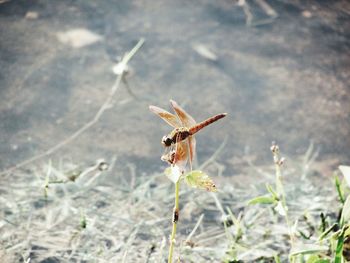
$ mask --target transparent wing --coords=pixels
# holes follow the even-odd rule
[[[170,100],[170,102],[173,108],[180,120],[182,124],[182,126],[187,127],[192,127],[196,125],[196,123],[192,116],[191,116],[175,102],[176,101]]]
[[[192,163],[194,159],[194,157],[196,153],[196,142],[195,137],[191,136],[189,136],[188,139],[189,156],[190,158],[189,157],[190,163],[190,168],[192,168]]]
[[[150,105],[152,106],[149,106],[150,111],[158,115],[159,116],[166,122],[170,125],[174,127],[178,127],[182,126],[179,120],[176,115],[172,114],[167,111],[156,106]]]
[[[176,149],[174,161],[174,164],[180,167],[180,169],[184,171],[186,166],[189,155],[188,139],[185,140],[181,141],[176,144]]]

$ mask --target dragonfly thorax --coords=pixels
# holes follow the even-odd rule
[[[184,127],[180,127],[175,129],[174,129],[170,134],[163,137],[162,140],[162,144],[166,147],[170,147],[170,146],[188,138],[191,134],[188,128]]]

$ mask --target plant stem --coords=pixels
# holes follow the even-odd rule
[[[291,245],[291,250],[293,249],[294,245],[294,236],[291,223],[289,219],[288,212],[288,208],[286,203],[286,199],[285,192],[282,180],[282,173],[280,165],[277,163],[275,164],[276,172],[276,189],[280,196],[281,197],[282,207],[284,211],[284,215],[285,219],[288,229]],[[295,257],[290,257],[290,262],[295,262]]]
[[[170,243],[168,259],[168,263],[172,263],[173,255],[173,250],[175,242],[175,238],[177,225],[179,214],[179,192],[180,180],[175,183],[175,205],[173,213],[173,218],[172,220],[173,224],[172,229],[172,233],[170,239]]]
[[[286,201],[284,188],[282,180],[282,173],[281,168],[279,164],[275,162],[276,180],[276,190],[279,195],[280,195],[283,207],[286,208]]]
[[[279,155],[279,149],[278,145],[273,145],[271,148],[275,165],[276,181],[276,190],[281,199],[282,208],[284,213],[285,220],[287,225],[290,238],[291,246],[291,250],[293,250],[294,244],[294,239],[295,239],[291,223],[289,219],[288,212],[288,207],[286,201],[286,197],[283,183],[282,178],[282,172],[281,167],[283,163],[283,158],[281,159]],[[295,257],[291,257],[289,262],[295,262]]]

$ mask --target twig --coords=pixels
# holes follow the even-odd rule
[[[225,218],[226,214],[222,206],[222,205],[219,200],[215,193],[211,193],[212,196],[215,202],[216,206],[221,213],[223,218],[224,216]]]
[[[314,145],[313,142],[311,142],[303,158],[302,171],[302,177],[301,175],[302,180],[305,180],[307,175],[310,168],[310,167],[318,157],[320,150],[321,149],[314,149]]]
[[[209,236],[208,234],[206,238],[201,238],[197,243],[198,246],[204,246],[205,243],[207,243],[211,242],[216,239],[224,240],[223,239],[224,236],[225,238],[225,233],[219,232],[217,233],[215,233]]]
[[[227,135],[224,140],[217,150],[215,151],[213,155],[202,164],[199,169],[201,170],[205,168],[208,165],[215,160],[216,160],[217,156],[219,155],[225,146],[227,141]]]
[[[279,17],[278,16],[278,15],[276,11],[266,2],[263,0],[256,0],[257,4],[264,10],[267,15],[273,18]]]
[[[130,86],[126,78],[125,73],[122,79],[122,81],[126,88],[128,93],[129,93],[130,96],[136,100],[140,100],[139,99],[133,91]]]
[[[204,215],[205,214],[201,214],[201,215],[192,231],[191,232],[187,237],[185,242],[188,243],[191,239],[197,229],[200,225],[203,219]]]
[[[57,144],[46,151],[40,154],[36,155],[13,166],[0,172],[0,176],[1,175],[8,173],[16,169],[24,166],[40,159],[47,156],[52,154],[75,139],[91,127],[99,120],[102,115],[109,107],[113,97],[118,89],[123,78],[124,70],[117,78],[115,82],[110,91],[109,95],[92,120],[88,122],[74,133],[70,136]],[[127,64],[130,60],[136,53],[144,43],[144,39],[140,39],[138,43],[135,46],[130,52],[125,54],[125,55],[120,63],[124,66],[123,68],[125,69]]]
[[[253,16],[250,10],[249,4],[244,0],[240,0],[238,3],[239,6],[241,6],[245,14],[246,18],[246,25],[250,26],[252,24]]]
[[[130,246],[131,248],[132,243],[135,239],[138,232],[140,228],[140,224],[139,224],[133,229],[135,230],[131,233],[130,234],[128,239],[124,247],[124,251],[122,261],[122,263],[125,263],[126,261],[127,256],[129,251]]]
[[[156,262],[162,262],[163,254],[164,249],[166,245],[166,239],[163,235],[163,238],[160,244],[160,246],[158,256],[158,261]]]

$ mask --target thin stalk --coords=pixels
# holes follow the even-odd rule
[[[275,158],[275,163],[276,181],[276,189],[280,196],[282,200],[281,199],[283,207],[286,211],[286,203],[285,192],[282,180],[282,175],[281,166],[278,162],[278,156],[277,158],[277,162]]]
[[[175,183],[175,207],[174,207],[172,223],[173,223],[172,229],[172,233],[170,239],[170,243],[168,259],[168,263],[172,263],[173,256],[173,252],[175,241],[176,232],[177,224],[179,217],[179,192],[180,180]]]
[[[271,148],[275,165],[276,181],[276,190],[281,199],[282,208],[284,213],[285,220],[287,225],[290,238],[291,246],[291,250],[293,250],[294,244],[294,235],[292,231],[292,227],[288,214],[288,209],[286,201],[286,197],[283,183],[282,178],[282,171],[281,166],[283,165],[284,159],[285,158],[280,158],[279,153],[279,149],[278,145],[274,144],[273,144]],[[289,262],[295,262],[295,257],[291,257]]]
[[[338,239],[335,253],[335,257],[334,262],[337,263],[341,263],[343,258],[342,254],[343,250],[344,240],[344,232]]]
[[[289,219],[288,212],[288,208],[286,203],[286,199],[285,192],[282,180],[282,175],[281,168],[280,164],[276,163],[275,165],[276,173],[276,188],[282,200],[281,199],[282,205],[282,207],[284,211],[284,215],[285,219],[288,229],[291,245],[291,250],[293,250],[294,244],[294,236],[291,223]],[[290,260],[290,262],[295,262],[295,257],[291,257]]]

